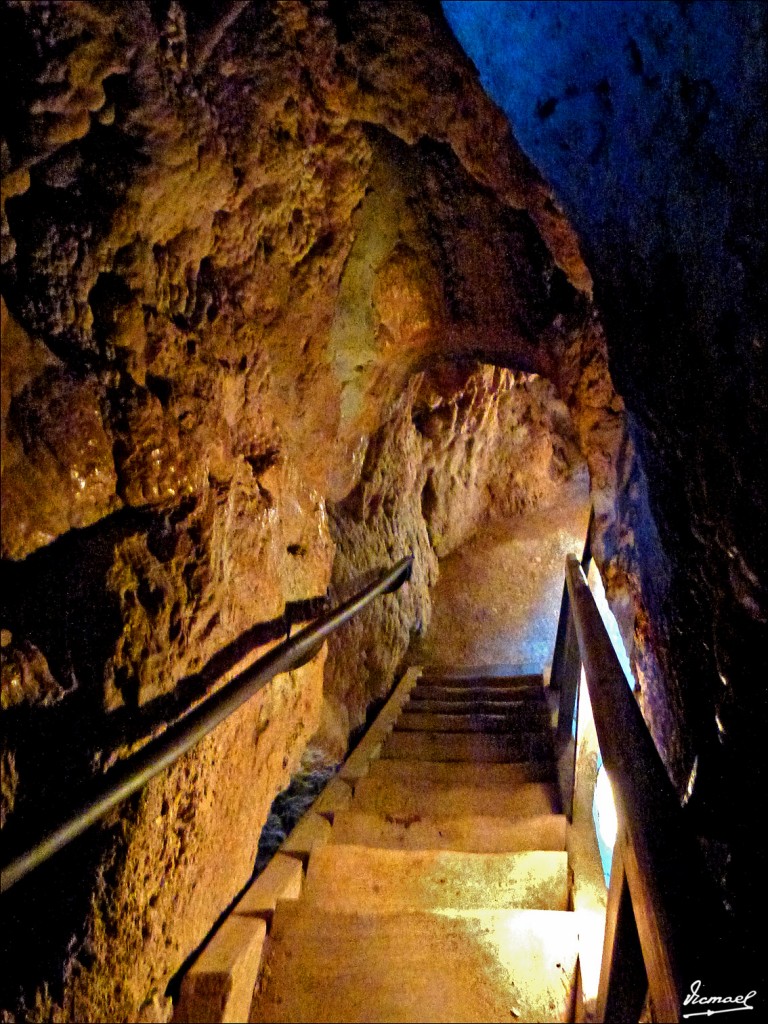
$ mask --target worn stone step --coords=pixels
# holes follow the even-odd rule
[[[350,781],[367,774],[370,762],[379,756],[381,745],[394,724],[418,679],[420,670],[413,666],[405,674],[371,725],[340,769],[338,777],[343,780]]]
[[[525,783],[513,788],[504,786],[460,786],[436,781],[422,780],[417,782],[393,781],[367,776],[356,784],[355,793],[350,809],[354,811],[367,811],[383,815],[406,816],[419,815],[423,816],[480,815],[514,819],[551,813],[558,814],[561,810],[557,786],[552,783]]]
[[[469,688],[462,686],[447,686],[439,684],[426,684],[418,683],[410,692],[410,701],[427,700],[456,701],[478,700],[509,703],[532,702],[545,704],[545,694],[543,689],[528,687],[517,689],[507,689],[490,686],[480,686]]]
[[[233,914],[265,918],[270,923],[277,901],[281,899],[296,899],[300,896],[303,883],[303,870],[301,860],[278,851],[257,878],[247,888],[234,907]]]
[[[446,714],[500,714],[522,719],[528,718],[532,721],[549,721],[549,711],[544,701],[490,701],[460,698],[445,700],[433,700],[429,698],[416,698],[405,704],[402,710],[402,714],[421,713]]]
[[[513,690],[532,688],[539,689],[543,688],[543,678],[541,673],[515,674],[506,675],[489,673],[484,671],[476,671],[466,675],[457,675],[450,673],[439,673],[422,669],[418,685],[437,685],[454,688],[473,689],[479,687],[489,687]]]
[[[234,915],[228,917],[208,942],[202,952],[185,974],[173,1017],[174,1024],[236,1024],[247,1016],[253,995],[268,925],[263,918]]]
[[[507,763],[469,763],[442,761],[385,759],[374,761],[370,766],[368,777],[400,781],[429,780],[460,785],[513,787],[526,782],[553,782],[556,778],[554,763],[548,760]]]
[[[435,913],[349,914],[318,911],[311,903],[279,903],[265,953],[266,965],[251,1010],[251,1022],[419,1022],[521,1022],[566,1021],[571,1019],[576,971],[576,915],[566,912],[530,910],[468,912],[457,914]]]
[[[533,675],[542,676],[541,666],[529,662],[520,662],[516,663],[502,663],[464,666],[432,664],[427,664],[420,666],[420,672],[425,675],[435,675],[452,679],[472,678],[478,675],[509,678],[524,675]]]
[[[567,856],[565,852],[531,850],[514,853],[487,853],[440,850],[410,850],[376,849],[360,845],[330,845],[317,850],[312,854],[301,898],[330,911],[392,912],[396,911],[510,909],[566,910],[568,905]]]
[[[500,663],[465,665],[458,665],[454,662],[443,664],[436,662],[422,664],[420,668],[422,672],[431,672],[458,677],[472,675],[480,672],[495,675],[507,676],[521,674],[532,674],[540,671],[540,666],[530,661],[517,661]]]
[[[327,817],[310,810],[299,821],[280,846],[281,853],[295,858],[306,864],[313,849],[324,844],[330,839],[331,825]]]
[[[454,714],[421,712],[417,709],[405,710],[394,725],[394,731],[422,731],[499,733],[518,734],[525,731],[532,732],[548,728],[548,715],[512,714],[462,713]]]
[[[525,850],[564,850],[566,841],[566,819],[564,815],[548,814],[514,820],[505,818],[479,815],[448,816],[394,815],[383,816],[370,812],[357,812],[349,810],[336,813],[330,837],[331,844],[352,844],[391,849],[448,849],[471,852],[515,852]]]
[[[454,732],[438,733],[425,731],[415,732],[398,731],[389,735],[382,745],[381,754],[382,759],[408,758],[433,761],[510,762],[547,759],[552,757],[552,741],[549,732],[492,735]]]

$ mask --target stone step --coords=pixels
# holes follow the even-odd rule
[[[474,665],[466,666],[430,664],[425,664],[420,667],[420,671],[425,675],[434,675],[452,679],[470,678],[480,675],[491,677],[514,677],[522,675],[542,675],[541,668],[537,665],[527,662],[510,663]]]
[[[420,671],[417,667],[411,667],[404,675],[370,727],[340,769],[338,777],[343,780],[353,781],[367,773],[370,762],[379,756],[381,745],[393,726],[418,679]]]
[[[403,706],[402,713],[464,714],[499,714],[523,718],[529,717],[531,721],[549,721],[549,712],[544,701],[490,701],[460,698],[445,700],[433,700],[429,698],[415,698]]]
[[[564,850],[566,839],[566,819],[564,815],[548,814],[514,820],[498,817],[478,815],[450,816],[392,815],[383,816],[373,813],[348,810],[336,813],[330,837],[331,844],[352,844],[391,849],[448,849],[459,851],[486,853],[516,852],[524,850]]]
[[[419,1022],[425,1021],[514,1022],[566,1021],[571,1019],[575,984],[577,939],[575,915],[569,912],[530,910],[466,912],[458,914],[433,913],[349,914],[322,911],[308,902],[278,904],[265,955],[266,962],[252,1007],[251,1022]]]
[[[431,713],[418,711],[418,707],[405,709],[393,727],[395,731],[422,731],[496,733],[517,734],[525,731],[532,732],[548,728],[548,715],[534,715],[519,712],[507,714],[467,713]]]
[[[484,671],[476,671],[466,675],[458,675],[451,673],[439,673],[423,668],[418,685],[436,685],[472,689],[479,687],[489,687],[513,690],[532,688],[539,689],[543,688],[543,678],[541,673],[517,674],[506,675],[489,673]]]
[[[377,849],[359,845],[330,845],[317,850],[312,854],[301,898],[329,911],[410,912],[433,910],[487,910],[531,909],[565,911],[568,906],[567,855],[563,852],[530,850],[516,853],[485,853],[444,850],[407,850]]]
[[[271,920],[278,899],[298,899],[301,893],[304,877],[301,859],[278,852],[272,858],[264,869],[238,900],[233,911],[233,916],[263,917],[268,924]]]
[[[208,942],[201,954],[187,970],[182,982],[179,999],[174,1009],[173,1024],[234,1024],[247,1018],[262,955],[268,923],[262,918],[234,915],[229,916]]]
[[[457,701],[478,700],[518,704],[524,702],[545,704],[545,694],[542,688],[526,687],[518,689],[507,689],[491,686],[479,686],[470,688],[463,686],[447,686],[439,684],[425,684],[418,682],[409,693],[412,701],[424,700]]]
[[[364,811],[401,817],[415,816],[449,816],[480,815],[517,819],[551,813],[560,814],[559,793],[554,783],[523,783],[514,788],[503,786],[461,786],[429,780],[411,781],[393,781],[369,776],[356,783],[354,798],[349,809],[358,812]]]
[[[390,734],[381,746],[381,759],[394,759],[401,758],[434,761],[451,761],[499,763],[549,759],[553,753],[551,736],[548,732],[536,733],[520,733],[512,735],[492,735],[450,732],[446,733],[397,731]]]
[[[471,675],[480,672],[495,675],[507,676],[521,674],[533,674],[541,670],[537,665],[529,661],[466,665],[458,665],[453,661],[447,664],[433,663],[426,663],[421,666],[421,671],[450,675],[456,677]]]
[[[481,763],[477,764],[445,761],[411,760],[399,760],[388,759],[372,761],[367,777],[400,781],[428,780],[459,785],[484,786],[503,786],[512,787],[527,782],[553,782],[557,778],[553,762],[545,760],[510,763]]]

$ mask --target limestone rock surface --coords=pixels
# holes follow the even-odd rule
[[[331,528],[337,549],[331,588],[342,593],[373,568],[411,552],[416,556],[414,574],[408,588],[367,609],[332,638],[326,674],[323,726],[317,742],[340,755],[348,732],[364,723],[368,706],[385,696],[412,642],[426,631],[431,617],[430,587],[435,584],[438,561],[496,518],[507,518],[556,499],[560,486],[582,463],[572,422],[553,385],[537,376],[489,366],[450,364],[414,376],[393,414],[368,443],[360,481],[345,500],[329,507]]]
[[[590,297],[591,282],[572,230],[432,3],[345,3],[27,2],[9,0],[1,9],[8,111],[2,142],[2,611],[4,678],[2,808],[5,840],[18,842],[92,777],[136,749],[216,684],[207,664],[250,629],[271,642],[279,635],[286,606],[343,590],[410,548],[417,554],[414,583],[354,627],[355,655],[332,649],[323,693],[323,658],[272,687],[118,812],[10,896],[1,1001],[7,1018],[30,1020],[133,1020],[163,1007],[169,981],[248,878],[267,811],[320,725],[338,749],[390,682],[409,638],[425,621],[438,558],[490,516],[542,499],[573,459],[573,436],[591,467],[606,536],[618,521],[610,494],[619,473],[623,412],[612,388]]]

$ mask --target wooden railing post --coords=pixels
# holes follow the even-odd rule
[[[679,915],[689,909],[683,891],[682,865],[678,863],[679,804],[636,701],[631,692],[577,560],[570,555],[567,562],[567,578],[601,754],[613,789],[620,829],[629,837],[622,856],[632,899],[642,918],[640,938],[646,961],[650,950],[654,949],[653,964],[648,963],[649,984],[666,993],[659,1020],[676,1019],[683,972],[677,958],[681,951],[672,938],[679,925]],[[638,905],[637,879],[645,880],[645,890],[641,897],[644,906]],[[630,852],[633,868],[640,859],[639,871],[631,871],[627,862]]]
[[[655,1020],[662,1022],[679,1021],[683,997],[694,980],[707,975],[714,984],[727,977],[720,964],[723,943],[731,928],[695,839],[684,820],[680,804],[636,700],[631,691],[578,561],[569,555],[565,572],[601,755],[612,786],[622,844],[618,852],[621,883],[614,895],[612,934],[606,939],[607,975],[602,987],[606,1013],[610,1015],[614,974],[628,958],[631,965],[635,958],[621,950],[632,948],[632,928],[639,939]],[[626,982],[633,1006],[638,985],[632,965]],[[631,919],[623,916],[623,900],[631,900]],[[637,1019],[607,1015],[604,1020]]]
[[[558,749],[559,777],[564,812],[571,821],[573,813],[577,740],[573,733],[573,724],[577,711],[581,664],[578,642],[570,601],[567,580],[564,584],[549,686],[559,694],[556,740]],[[591,509],[581,561],[582,569],[587,573],[591,560],[591,535],[594,519],[594,509]]]
[[[578,697],[581,667],[577,638],[570,603],[566,601],[564,639],[561,657],[560,690],[556,736],[558,770],[563,810],[570,822],[573,818],[573,810],[578,738],[573,724],[578,712]]]
[[[574,669],[574,660],[578,660],[578,645],[573,627],[567,581],[564,581],[554,649],[550,685],[551,689],[563,691],[572,680],[574,675],[578,678],[578,668]],[[590,513],[581,562],[582,569],[588,573],[591,562],[591,536],[594,520],[594,508]]]
[[[565,627],[559,676],[560,688],[560,695],[558,715],[557,736],[558,741],[566,740],[571,735],[573,719],[576,709],[578,688],[580,677],[581,661],[579,653],[577,636],[569,603],[566,609]]]
[[[614,847],[606,913],[605,933],[596,1011],[598,1021],[638,1021],[649,988],[640,941],[625,870],[624,858],[625,838],[621,836]]]
[[[564,582],[557,628],[550,679],[550,688],[555,691],[561,691],[563,686],[564,664],[564,655],[567,631],[570,614],[570,602],[566,583]]]

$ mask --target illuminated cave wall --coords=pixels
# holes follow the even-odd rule
[[[756,752],[766,709],[765,689],[757,677],[766,642],[768,521],[765,246],[766,230],[766,7],[760,3],[548,2],[493,3],[447,2],[442,5],[454,31],[478,67],[486,89],[507,113],[518,140],[552,187],[578,233],[594,283],[595,300],[606,331],[612,377],[626,404],[629,438],[637,456],[636,477],[621,499],[631,505],[632,534],[597,553],[610,560],[616,552],[636,581],[642,607],[636,651],[646,714],[681,790],[698,757],[698,797],[720,816],[732,813],[736,822],[748,810],[737,798],[745,778],[764,777]]]
[[[436,558],[497,509],[533,503],[583,455],[598,516],[595,546],[607,586],[634,647],[647,713],[676,781],[684,785],[693,754],[707,750],[717,708],[738,752],[761,705],[744,657],[763,620],[762,568],[764,392],[760,370],[761,129],[748,115],[763,81],[747,75],[752,36],[764,38],[753,4],[727,7],[741,98],[670,60],[657,72],[659,33],[615,30],[627,44],[593,83],[590,60],[579,58],[577,93],[566,97],[580,29],[562,4],[513,5],[528,18],[514,90],[488,83],[529,153],[525,156],[434,3],[178,3],[4,3],[6,126],[2,157],[3,840],[12,841],[60,802],[59,793],[118,758],[200,692],[193,673],[255,622],[273,626],[289,603],[349,588],[359,574],[416,548],[415,581],[346,637],[371,652],[386,641],[387,659],[350,658],[338,649],[274,683],[201,746],[26,883],[6,902],[1,1000],[7,1018],[132,1021],[169,1013],[166,985],[249,875],[266,810],[317,732],[337,752],[369,703],[385,690],[412,633],[425,621]],[[663,126],[666,149],[655,156],[656,129],[634,164],[611,140],[626,84],[649,100],[647,124]],[[520,491],[493,491],[496,460],[514,447],[521,418],[538,424]],[[679,194],[667,220],[628,200],[623,177],[644,167],[656,207]],[[698,38],[699,4],[663,5],[680,38]],[[541,81],[559,54],[563,96]],[[486,64],[448,10],[461,39],[487,78]],[[710,145],[714,123],[734,127],[733,137]],[[578,237],[531,160],[551,182]],[[471,515],[452,519],[452,494]]]
[[[616,497],[615,518],[629,527],[621,536],[602,530],[596,545],[610,599],[623,598],[619,611],[626,633],[634,624],[633,651],[643,710],[679,792],[688,796],[687,810],[736,922],[735,957],[764,970],[755,958],[763,926],[753,884],[767,868],[764,847],[750,835],[754,796],[766,787],[762,733],[766,719],[765,652],[768,641],[768,527],[766,307],[767,7],[759,3],[694,2],[443,4],[452,27],[479,69],[484,85],[508,115],[520,144],[552,186],[579,236],[594,283],[594,299],[605,329],[612,377],[626,405],[628,468]]]
[[[420,529],[414,582],[370,618],[360,641],[369,649],[391,639],[394,653],[377,666],[325,656],[272,684],[188,756],[17,888],[4,901],[2,1004],[6,1017],[28,1020],[134,1020],[168,1015],[167,984],[248,878],[267,810],[321,725],[339,749],[371,700],[390,684],[404,645],[426,613],[436,554],[449,544],[450,496],[475,495],[466,531],[494,510],[535,502],[567,468],[574,439],[590,466],[594,493],[611,508],[623,435],[623,407],[607,375],[603,334],[589,299],[590,279],[571,230],[433,4],[217,3],[10,3],[2,5],[6,116],[2,144],[2,469],[3,845],[8,850],[61,810],[67,793],[123,756],[200,696],[208,678],[195,675],[219,650],[255,624],[273,635],[287,606],[354,584],[358,572],[402,556]],[[505,430],[528,418],[551,433],[521,445],[531,471],[515,495],[492,491],[486,474],[505,452]],[[400,431],[412,442],[411,488],[397,488],[386,458]],[[449,475],[460,466],[468,484],[458,491]],[[465,432],[472,423],[478,442],[472,455]]]

